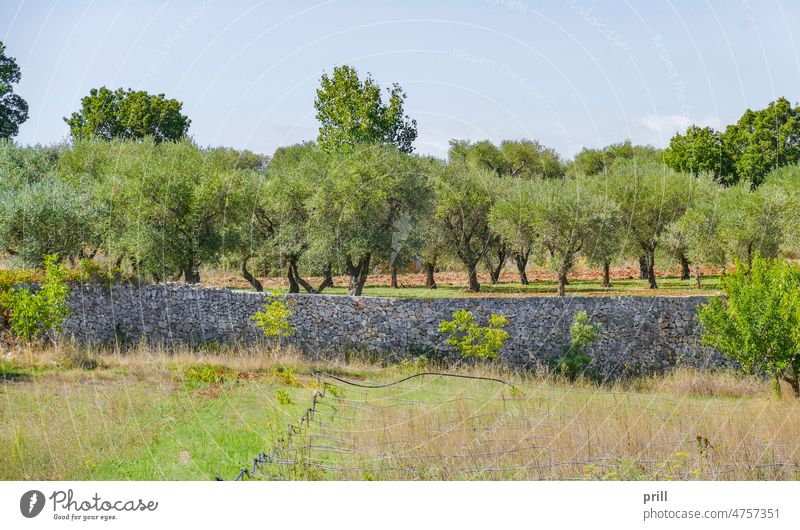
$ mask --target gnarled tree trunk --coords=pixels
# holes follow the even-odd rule
[[[495,284],[499,283],[500,275],[505,264],[508,254],[507,247],[503,244],[498,244],[495,256],[497,259],[497,263],[492,263],[491,257],[488,253],[485,260],[486,266],[490,275],[490,283]]]
[[[610,260],[604,260],[603,265],[603,278],[601,286],[605,288],[611,288],[610,275]]]
[[[323,278],[319,286],[315,289],[312,285],[302,278],[297,269],[296,262],[294,263],[293,271],[294,280],[310,294],[320,294],[325,289],[333,285],[333,279],[331,269],[331,265],[327,264],[323,274]]]
[[[683,280],[687,280],[691,279],[691,275],[690,264],[689,260],[682,254],[679,257],[680,260],[682,273],[681,278]]]
[[[200,276],[197,264],[193,260],[189,260],[183,269],[183,275],[185,283],[190,284],[196,284],[200,283]]]
[[[561,297],[565,296],[565,287],[567,284],[567,273],[566,269],[560,269],[558,272],[558,296]]]
[[[392,264],[391,271],[391,275],[390,288],[397,289],[398,287],[398,280],[397,267],[393,265]]]
[[[353,296],[361,296],[364,286],[366,282],[371,258],[371,254],[362,257],[355,265],[349,256],[346,258],[345,269],[349,277],[348,290],[348,295]]]
[[[526,272],[526,268],[529,258],[530,250],[520,253],[514,253],[514,259],[518,270],[519,276],[519,280],[522,285],[528,285],[529,283]]]
[[[654,266],[655,256],[655,249],[648,251],[647,256],[647,268],[649,288],[652,289],[658,289],[658,285],[657,285]]]
[[[289,257],[291,258],[287,258],[288,263],[287,270],[287,278],[289,282],[289,294],[295,294],[300,292],[300,287],[298,279],[296,263],[297,259],[293,257]]]
[[[247,267],[247,264],[251,256],[244,256],[242,259],[241,269],[243,277],[250,283],[257,292],[263,292],[263,287],[260,281],[250,273]]]
[[[478,280],[477,269],[477,263],[472,265],[469,269],[469,286],[468,290],[471,292],[480,292],[480,284]]]
[[[648,262],[647,257],[644,255],[639,257],[640,279],[648,279]]]

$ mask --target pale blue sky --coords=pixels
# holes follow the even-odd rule
[[[190,133],[200,145],[224,145],[270,153],[279,146],[316,137],[313,100],[320,73],[344,62],[372,74],[384,87],[397,80],[408,94],[407,110],[419,123],[418,152],[444,155],[449,138],[537,138],[568,157],[584,146],[598,146],[626,139],[663,146],[674,132],[691,122],[724,125],[737,118],[746,107],[759,108],[779,96],[800,100],[800,4],[788,0],[744,1],[581,1],[488,0],[320,1],[179,0],[164,2],[149,0],[1,0],[0,37],[23,68],[23,80],[16,89],[30,104],[30,116],[16,139],[22,143],[52,143],[68,136],[62,118],[78,108],[80,98],[94,86],[129,87],[164,93],[181,101],[192,122]]]

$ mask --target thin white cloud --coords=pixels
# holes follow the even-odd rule
[[[664,115],[656,114],[646,114],[636,119],[633,128],[634,136],[633,140],[637,143],[647,143],[653,145],[662,147],[668,144],[671,137],[678,133],[682,133],[691,125],[697,125],[702,127],[709,126],[718,128],[719,121],[716,116],[708,115],[698,119],[682,114],[668,114]]]

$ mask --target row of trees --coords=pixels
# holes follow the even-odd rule
[[[261,288],[250,267],[286,274],[292,291],[319,292],[332,284],[333,274],[347,275],[351,294],[361,294],[368,273],[378,266],[394,268],[418,258],[428,274],[428,287],[435,287],[435,271],[456,262],[468,272],[470,290],[479,291],[478,271],[484,266],[494,283],[506,264],[514,261],[524,284],[529,260],[547,263],[557,275],[561,295],[576,262],[583,257],[604,270],[604,284],[609,285],[609,268],[616,261],[644,256],[650,287],[656,288],[656,256],[672,256],[700,275],[701,264],[723,266],[737,258],[748,264],[756,252],[768,257],[797,249],[800,190],[800,168],[791,165],[773,172],[757,190],[745,185],[723,187],[710,176],[676,172],[659,163],[620,159],[602,173],[547,176],[550,152],[534,142],[507,142],[499,146],[454,141],[449,162],[406,153],[393,145],[363,144],[344,151],[327,152],[312,142],[278,149],[271,159],[249,152],[200,148],[190,142],[116,141],[80,141],[54,148],[19,148],[7,142],[0,145],[0,246],[22,264],[38,266],[45,255],[56,253],[67,259],[95,258],[157,281],[178,280],[197,283],[201,265],[235,263],[256,289]],[[490,167],[474,151],[487,152],[502,163]],[[524,163],[502,153],[520,153],[527,149]],[[321,284],[311,285],[305,278],[312,275],[324,278]]]
[[[734,166],[746,158],[758,172],[736,169],[736,178],[699,160],[711,160],[714,146],[697,140],[696,128],[675,137],[667,152],[626,142],[601,149],[585,149],[566,165],[553,150],[531,140],[493,142],[453,140],[447,161],[412,155],[417,123],[404,112],[405,93],[396,83],[384,92],[369,74],[362,80],[354,68],[344,65],[322,75],[314,104],[320,126],[317,141],[278,149],[272,159],[246,151],[200,148],[185,138],[191,120],[181,113],[182,103],[141,91],[97,89],[81,100],[81,108],[67,119],[73,142],[49,148],[20,148],[6,142],[0,148],[0,243],[9,255],[27,265],[40,265],[44,255],[57,253],[71,260],[100,258],[158,281],[181,278],[197,283],[201,265],[234,262],[257,290],[262,288],[249,266],[286,273],[292,291],[319,292],[332,284],[333,274],[347,274],[351,293],[360,294],[369,271],[381,262],[396,273],[398,265],[418,258],[427,272],[427,287],[435,288],[435,270],[457,261],[468,272],[470,290],[479,291],[478,269],[484,266],[494,283],[509,260],[513,260],[525,285],[528,260],[547,262],[558,276],[560,295],[576,262],[582,257],[604,269],[604,285],[610,284],[609,271],[612,262],[637,256],[651,288],[656,288],[655,256],[668,254],[682,264],[686,278],[693,263],[698,280],[702,263],[723,266],[736,256],[749,263],[755,252],[771,257],[796,244],[796,165],[778,170],[760,187],[769,165],[754,162],[753,144],[774,116],[779,147],[776,168],[794,162],[794,110],[782,99],[737,125],[739,151]],[[319,275],[323,281],[314,287],[304,278]],[[734,185],[746,173],[747,184]]]

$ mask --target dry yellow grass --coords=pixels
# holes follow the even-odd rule
[[[795,480],[800,478],[800,402],[792,398],[773,399],[762,381],[729,373],[712,374],[681,370],[671,375],[601,388],[588,383],[567,384],[547,378],[520,378],[513,387],[492,382],[429,376],[378,389],[357,388],[331,380],[338,390],[322,399],[308,428],[290,440],[285,464],[272,471],[302,478],[405,480],[524,479],[616,479]]]
[[[462,375],[498,377],[513,384],[426,376],[381,389],[364,389],[328,379],[334,386],[319,403],[311,425],[287,440],[282,464],[270,466],[269,475],[308,479],[800,479],[800,399],[771,397],[768,382],[726,371],[712,373],[680,368],[670,374],[601,385],[588,381],[569,382],[544,374],[516,373],[500,365],[477,364],[444,369]],[[326,370],[361,382],[386,383],[429,368],[423,362],[386,366],[367,358],[311,360],[297,352],[262,347],[205,349],[163,348],[141,345],[124,351],[91,349],[66,343],[58,347],[4,349],[0,439],[3,478],[202,478],[243,465],[260,451],[269,452],[289,421],[296,421],[311,402],[316,370]],[[180,379],[189,366],[218,366],[237,373],[235,384],[218,392],[187,391]],[[275,401],[274,390],[286,383],[271,374],[279,367],[290,368],[302,384],[285,386],[294,404],[284,407]],[[190,464],[182,462],[189,446]]]

